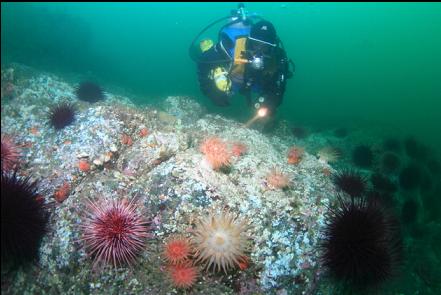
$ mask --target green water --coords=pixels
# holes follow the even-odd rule
[[[278,115],[299,124],[314,124],[318,125],[383,124],[397,126],[438,147],[441,143],[441,39],[441,3],[247,3],[248,11],[256,12],[273,22],[290,56],[296,64],[296,74],[289,82],[283,104]],[[194,36],[211,21],[229,14],[230,10],[236,7],[236,3],[101,3],[20,4],[2,3],[2,41],[1,50],[2,62],[15,61],[63,73],[75,73],[96,78],[104,83],[120,86],[137,94],[139,102],[147,102],[169,95],[190,95],[197,98],[213,110],[242,119],[244,101],[238,96],[233,108],[225,109],[214,108],[199,92],[194,64],[188,56],[188,46]]]

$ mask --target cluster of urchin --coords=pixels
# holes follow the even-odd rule
[[[334,175],[334,182],[339,189],[350,197],[338,196],[338,208],[331,210],[322,245],[322,261],[334,278],[351,288],[362,290],[380,285],[395,274],[400,262],[401,254],[401,240],[397,223],[389,212],[376,200],[367,199],[364,195],[367,187],[366,180],[354,171],[345,171]],[[249,222],[240,219],[230,212],[223,212],[218,214],[210,214],[197,222],[191,241],[180,239],[171,239],[167,244],[165,255],[173,267],[171,274],[178,287],[187,288],[194,284],[197,277],[197,270],[188,263],[190,255],[195,257],[195,263],[203,263],[207,269],[226,272],[241,265],[246,258],[246,254],[250,249],[250,238],[246,233]],[[2,262],[9,263],[33,261],[38,255],[38,250],[43,236],[47,229],[48,215],[46,206],[38,194],[37,183],[18,176],[16,172],[12,173],[3,172],[14,168],[20,153],[12,146],[10,138],[2,135],[2,171],[1,178],[2,202]],[[95,265],[100,263],[116,267],[132,264],[143,250],[151,229],[150,222],[138,210],[136,199],[94,203],[90,201],[88,214],[81,225],[83,232],[82,239],[85,244],[86,251],[94,260]],[[209,138],[201,145],[201,149],[214,170],[230,165],[231,153],[224,142],[217,138]],[[51,125],[58,130],[75,122],[76,106],[69,102],[61,102],[50,109],[49,116]],[[105,98],[103,89],[92,82],[83,82],[76,90],[77,97],[81,100],[95,102]],[[361,166],[369,166],[372,158],[366,148],[358,148],[354,153],[354,159]],[[329,162],[338,156],[332,151],[324,150],[320,156]]]
[[[60,130],[74,123],[76,115],[77,110],[75,105],[71,102],[63,101],[51,106],[48,114],[49,124],[57,130]],[[87,81],[81,83],[76,87],[75,92],[76,95],[79,100],[84,101],[91,103],[94,103],[105,99],[105,94],[103,89],[97,84],[92,82]]]
[[[320,246],[322,251],[322,262],[330,274],[342,287],[350,292],[361,292],[369,290],[376,290],[385,282],[396,275],[401,262],[402,245],[399,224],[393,215],[374,193],[367,194],[367,180],[361,175],[353,170],[344,170],[334,174],[333,179],[335,186],[341,192],[337,197],[337,204],[335,208],[330,208],[330,214],[324,232],[324,237]]]

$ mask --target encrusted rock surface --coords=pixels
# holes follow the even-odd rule
[[[2,275],[2,292],[10,294],[168,294],[181,293],[168,280],[161,254],[164,239],[174,233],[190,236],[195,220],[213,211],[230,210],[242,218],[248,219],[251,226],[247,233],[252,239],[249,268],[242,270],[234,270],[227,274],[202,271],[195,286],[187,292],[197,294],[305,294],[316,279],[318,255],[317,247],[327,208],[334,193],[329,174],[332,168],[306,152],[298,165],[287,164],[287,152],[296,142],[296,138],[265,135],[234,121],[206,113],[197,102],[187,97],[167,97],[158,108],[148,107],[140,108],[131,103],[130,99],[108,93],[105,101],[94,104],[78,101],[73,86],[52,75],[36,73],[17,84],[14,98],[2,99],[1,132],[13,135],[17,143],[23,145],[20,173],[40,180],[40,188],[50,206],[51,215],[49,232],[43,240],[38,265]],[[91,258],[87,256],[81,237],[81,225],[88,200],[129,199],[138,198],[139,210],[152,220],[154,228],[145,249],[134,266],[118,268],[93,268]],[[234,158],[228,171],[214,171],[199,150],[200,143],[209,136],[217,136],[229,143],[241,142],[247,146],[247,153]],[[51,105],[64,100],[75,102],[78,110],[75,123],[60,131],[54,130],[48,123],[47,113]],[[274,168],[288,176],[292,185],[286,190],[271,189],[266,182],[266,176]],[[65,182],[71,187],[67,197],[62,203],[55,201],[54,194]],[[89,171],[81,171],[78,166],[79,160],[86,160],[90,165]],[[149,131],[146,136],[139,134],[144,127]]]

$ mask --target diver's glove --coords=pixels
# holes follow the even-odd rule
[[[218,67],[216,68],[211,70],[209,76],[209,78],[213,80],[217,88],[221,91],[225,93],[229,93],[231,89],[231,81],[228,76],[228,72],[222,67]]]

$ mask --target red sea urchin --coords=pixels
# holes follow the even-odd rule
[[[52,106],[49,112],[49,120],[51,125],[57,130],[63,129],[65,127],[71,124],[75,121],[75,107],[72,103],[68,102],[61,102],[56,105]]]
[[[19,149],[15,144],[11,136],[3,134],[1,136],[1,171],[9,171],[13,169],[18,163],[19,158],[20,156]]]
[[[4,266],[20,264],[24,264],[32,261],[38,257],[39,249],[42,239],[47,230],[48,219],[49,215],[44,200],[38,193],[38,185],[36,181],[32,182],[29,177],[19,177],[16,172],[12,173],[7,173],[1,172],[1,251],[2,271]]]
[[[94,257],[95,263],[101,263],[110,264],[116,267],[125,264],[129,265],[134,261],[136,257],[143,249],[145,245],[145,239],[149,236],[148,232],[150,223],[140,214],[136,212],[137,207],[136,200],[132,199],[129,203],[126,199],[107,202],[103,204],[94,203],[90,202],[90,213],[82,225],[83,231],[83,240],[86,246],[86,250],[90,255]]]
[[[391,278],[396,272],[401,260],[402,243],[398,223],[377,200],[369,200],[364,197],[345,201],[342,197],[338,197],[339,205],[338,209],[331,209],[331,215],[324,232],[324,239],[321,244],[323,264],[327,267],[332,277],[342,284],[343,288],[355,291],[367,290],[379,287],[384,282]],[[350,294],[359,294],[357,291]]]
[[[79,84],[79,86],[75,89],[76,95],[79,100],[86,101],[92,103],[94,103],[105,99],[105,94],[103,90],[98,84],[91,82],[86,81]]]

